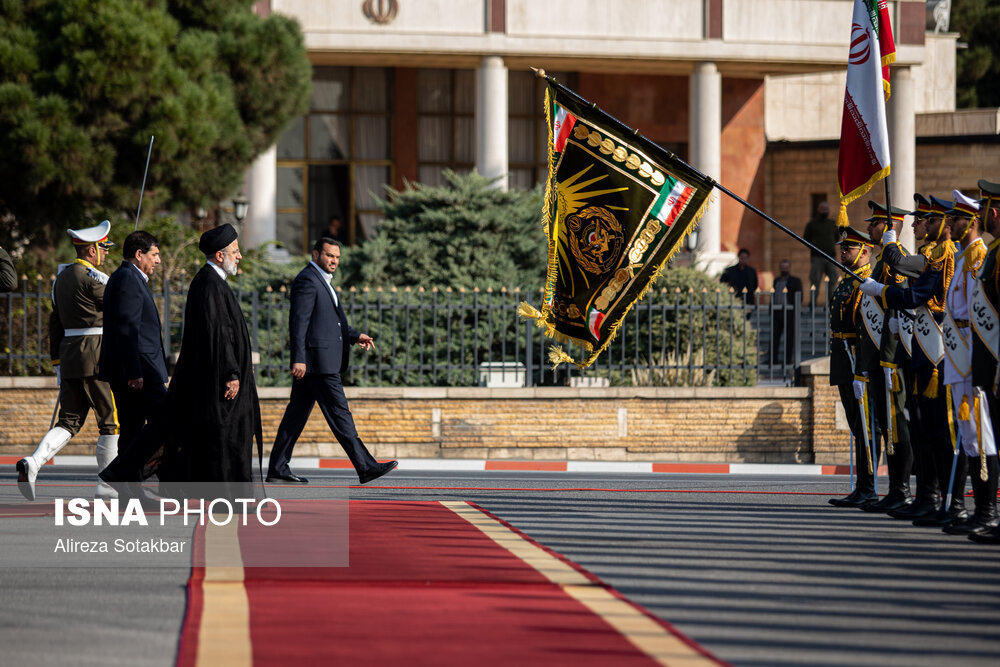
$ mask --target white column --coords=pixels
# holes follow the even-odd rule
[[[276,240],[276,145],[272,147],[257,157],[248,172],[246,196],[249,202],[247,216],[243,223],[243,238],[240,243],[248,248],[258,248]]]
[[[502,58],[495,56],[482,57],[476,80],[476,103],[475,118],[477,139],[476,168],[480,174],[489,178],[497,178],[496,187],[506,190],[508,185],[508,76],[507,69]]]
[[[891,75],[891,92],[888,111],[889,117],[888,122],[890,137],[890,192],[893,206],[909,210],[914,209],[915,174],[915,88],[910,67],[892,68]],[[910,222],[911,218],[907,217],[899,236],[901,242],[910,250],[914,250],[914,238]]]
[[[718,181],[721,175],[721,76],[714,62],[696,63],[690,79],[689,126],[689,140],[691,165]],[[696,266],[713,275],[717,274],[735,259],[733,253],[723,253],[721,246],[721,201],[717,198],[703,217],[697,230],[698,234]]]

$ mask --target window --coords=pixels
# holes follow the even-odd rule
[[[393,180],[391,119],[392,103],[392,71],[386,68],[314,67],[312,99],[309,112],[291,123],[279,140],[277,148],[277,238],[293,253],[304,254],[315,238],[326,233],[335,234],[342,243],[352,245],[374,236],[381,214],[375,200]]]
[[[475,72],[470,70],[421,69],[417,73],[417,122],[418,130],[417,145],[418,181],[425,184],[438,185],[444,183],[441,174],[446,168],[461,172],[470,171],[475,165]]]

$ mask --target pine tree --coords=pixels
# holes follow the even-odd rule
[[[957,81],[957,107],[962,108],[991,107],[1000,106],[1000,45],[996,38],[1000,25],[1000,4],[988,0],[955,0],[951,10],[950,31],[959,33],[961,41],[967,43],[967,48],[959,50],[956,55]]]
[[[382,205],[386,214],[376,237],[358,248],[345,251],[344,262],[339,272],[345,285],[418,287],[485,288],[516,287],[539,289],[543,284],[546,262],[546,239],[541,225],[542,197],[539,189],[528,191],[504,191],[490,186],[489,180],[475,173],[464,175],[446,171],[444,187],[413,184],[402,190],[390,189]]]
[[[300,29],[293,19],[275,14],[263,19],[251,12],[252,0],[214,0],[210,4],[188,0],[0,0],[0,215],[27,237],[47,242],[68,225],[135,214],[150,135],[156,135],[142,210],[160,207],[175,210],[211,204],[232,193],[255,156],[274,143],[285,124],[306,109],[312,76]]]

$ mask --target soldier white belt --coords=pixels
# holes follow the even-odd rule
[[[64,335],[67,337],[93,335],[103,335],[103,327],[89,327],[87,328],[72,328],[64,330]]]

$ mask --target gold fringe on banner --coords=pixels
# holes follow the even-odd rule
[[[542,317],[542,313],[536,309],[530,304],[527,302],[521,302],[518,307],[517,312],[520,316],[530,319],[538,320]],[[538,323],[539,328],[540,327],[544,326],[544,323]]]
[[[963,395],[960,405],[958,413],[958,417],[960,421],[966,421],[970,419],[970,407],[968,397],[967,395]]]
[[[894,392],[899,392],[902,388],[900,383],[899,374],[898,370],[893,370],[891,376],[892,377],[891,384],[891,390]]]
[[[553,370],[563,363],[575,363],[573,359],[561,347],[553,346],[549,350],[549,360],[552,364],[552,368]]]

